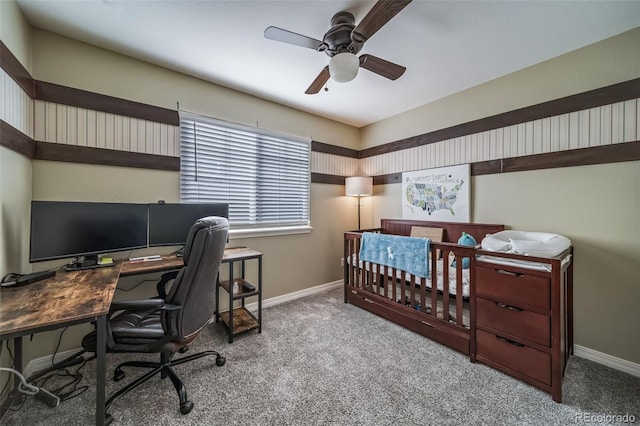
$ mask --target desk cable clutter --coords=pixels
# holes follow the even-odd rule
[[[15,374],[20,381],[20,382],[16,388],[19,392],[29,396],[34,396],[44,402],[48,405],[53,408],[57,407],[60,403],[60,398],[47,390],[28,383],[23,375],[18,371],[12,368],[0,367],[0,371],[4,371]]]

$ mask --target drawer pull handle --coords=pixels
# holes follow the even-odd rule
[[[524,347],[525,345],[519,343],[499,336],[496,336],[496,340],[497,339],[501,341],[517,347]]]
[[[357,294],[357,291],[355,290],[351,290],[352,294]]]
[[[421,320],[420,323],[422,323],[422,324],[432,328],[436,328],[433,325],[425,321]]]
[[[495,302],[498,307],[503,308],[510,310],[518,312],[522,312],[523,310],[523,309],[513,306],[509,305],[499,302]]]
[[[496,272],[503,275],[506,275],[520,277],[524,275],[525,274],[513,272],[500,269],[497,269]]]
[[[372,304],[374,303],[373,301],[367,298],[364,298],[364,302],[365,301]]]

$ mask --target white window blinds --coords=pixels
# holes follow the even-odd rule
[[[257,129],[229,123],[190,114],[180,114],[181,149],[180,188],[182,202],[229,202],[229,219],[232,229],[252,229],[309,226],[310,180],[310,141],[280,136]]]

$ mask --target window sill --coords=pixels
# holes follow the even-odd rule
[[[231,229],[229,232],[229,240],[273,236],[291,235],[311,233],[313,228],[310,226],[301,226],[297,227],[275,228],[242,229],[236,230]]]

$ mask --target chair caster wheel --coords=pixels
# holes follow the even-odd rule
[[[216,359],[216,364],[217,366],[221,366],[225,365],[226,361],[226,358],[221,356],[218,356]]]
[[[105,426],[110,425],[114,420],[113,416],[112,416],[108,413],[106,413],[105,416]]]
[[[180,405],[180,410],[181,414],[185,415],[191,412],[194,406],[193,402],[189,401],[186,401]]]
[[[121,379],[125,378],[125,374],[124,371],[118,368],[117,367],[114,371],[114,373],[113,380],[117,382],[118,381],[123,380]]]
[[[186,352],[190,349],[186,346],[181,348],[177,351],[181,354],[187,353]]]

